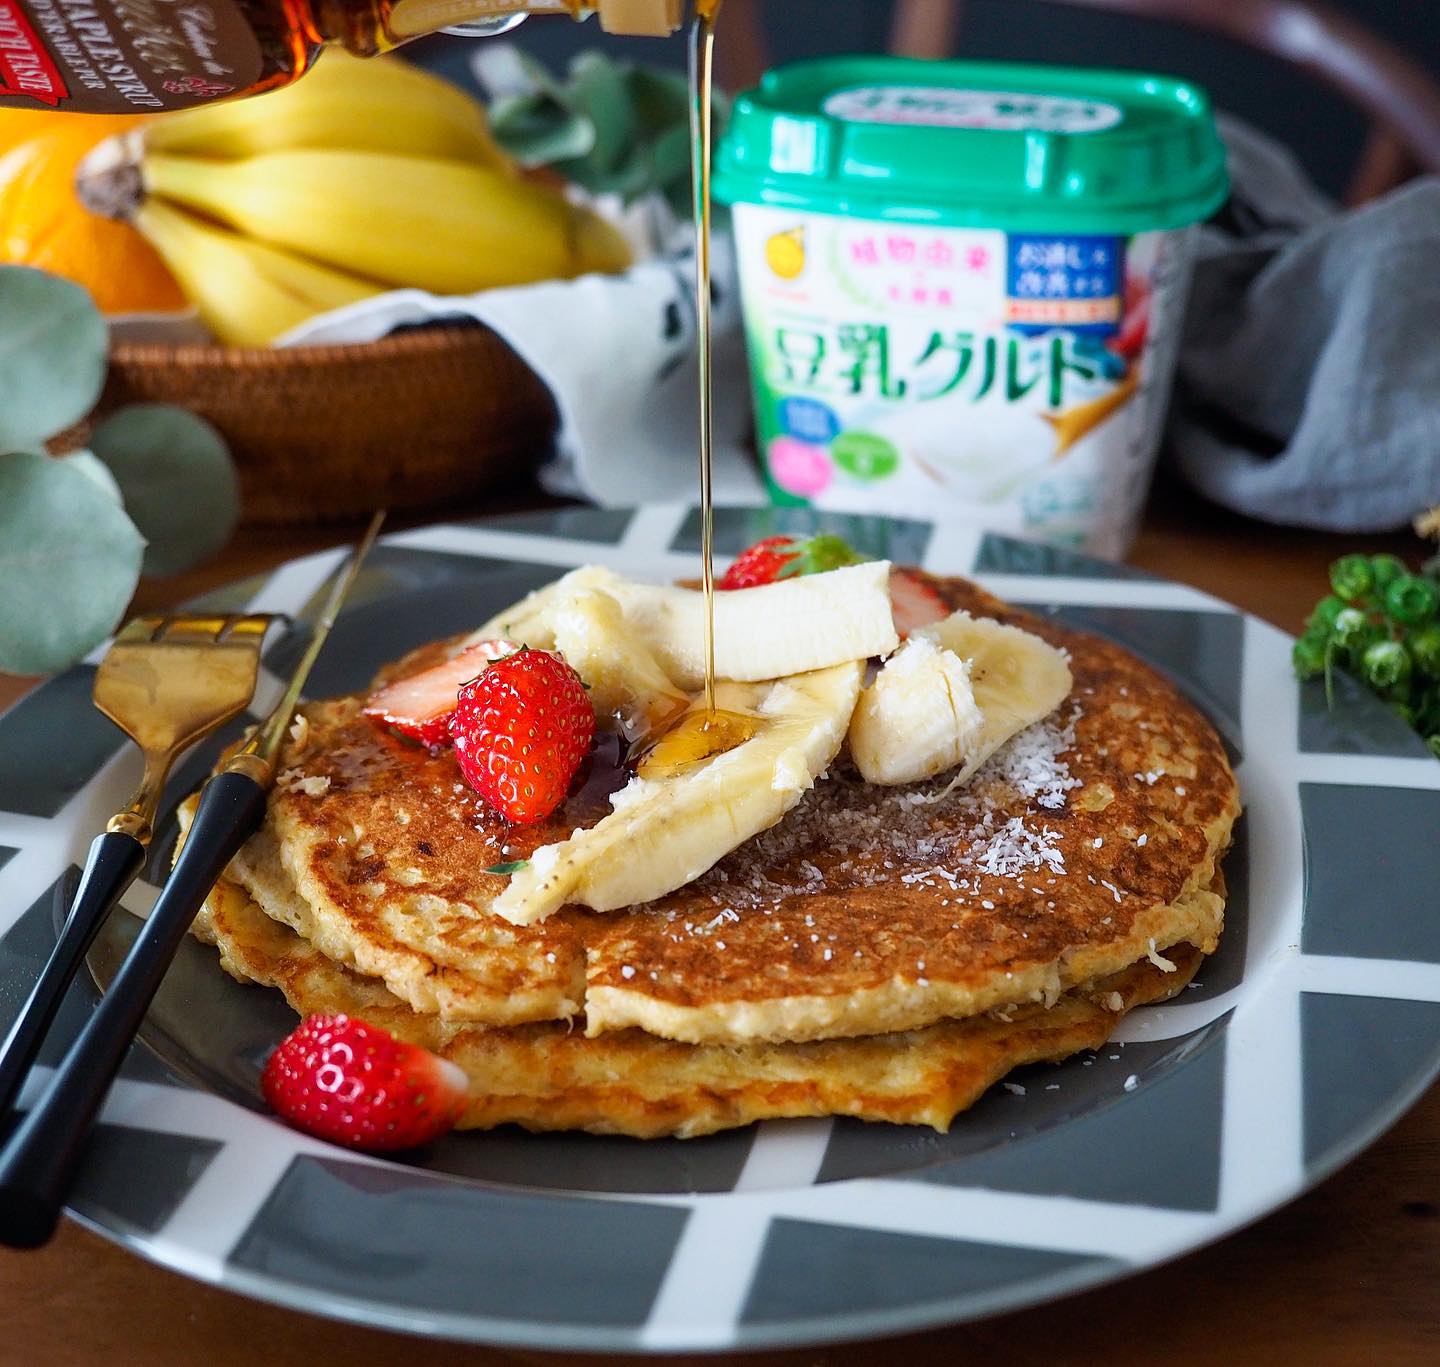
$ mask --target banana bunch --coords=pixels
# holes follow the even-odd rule
[[[129,219],[155,246],[217,338],[234,345],[266,345],[314,315],[393,288],[412,287],[447,295],[626,268],[631,257],[619,230],[550,187],[524,178],[491,138],[483,107],[464,92],[396,58],[359,59],[328,51],[312,72],[292,86],[259,98],[199,107],[156,119],[81,167],[76,183],[82,200],[98,211]]]

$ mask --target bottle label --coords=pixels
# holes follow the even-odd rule
[[[1122,123],[1125,114],[1118,106],[1107,102],[1060,95],[944,87],[887,85],[846,88],[830,95],[821,106],[826,114],[846,122],[1007,131],[1033,131],[1070,134],[1099,132]]]
[[[0,0],[0,106],[39,107],[91,113],[150,112],[194,106],[248,89],[259,80],[264,66],[260,44],[238,0]]]

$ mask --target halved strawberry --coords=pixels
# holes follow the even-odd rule
[[[938,622],[951,615],[951,611],[939,594],[930,584],[903,568],[892,568],[890,580],[892,608],[897,634],[903,639],[920,628]]]
[[[464,1108],[468,1079],[459,1067],[415,1045],[401,1042],[383,1030],[342,1014],[309,1017],[273,1051],[262,1073],[262,1091],[269,1106],[291,1125],[322,1139],[360,1149],[391,1150],[414,1148],[450,1131]]]
[[[432,748],[450,744],[450,719],[455,709],[460,687],[478,676],[491,663],[515,652],[519,647],[506,640],[492,639],[473,644],[442,664],[394,682],[372,694],[364,709],[365,714],[406,737]]]
[[[761,540],[742,551],[717,583],[718,590],[733,590],[766,585],[782,579],[831,570],[863,562],[866,557],[860,555],[840,537],[832,533],[820,533],[809,537],[779,535]]]

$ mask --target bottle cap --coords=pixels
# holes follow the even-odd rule
[[[602,27],[608,32],[636,36],[667,36],[679,28],[683,20],[683,0],[598,0],[597,6]]]

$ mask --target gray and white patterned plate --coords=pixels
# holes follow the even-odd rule
[[[276,996],[232,983],[200,945],[184,946],[106,1108],[73,1203],[76,1216],[147,1257],[191,1275],[299,1309],[415,1332],[544,1348],[675,1351],[805,1343],[905,1331],[1009,1309],[1114,1279],[1221,1237],[1310,1187],[1385,1130],[1440,1071],[1440,766],[1384,707],[1356,688],[1330,713],[1319,690],[1294,684],[1283,634],[1193,590],[1057,551],[924,521],[822,518],[871,553],[977,577],[998,594],[1117,640],[1169,673],[1214,720],[1236,761],[1248,810],[1229,861],[1229,930],[1197,989],[1126,1019],[1113,1046],[1062,1065],[1026,1069],[1024,1096],[996,1088],[948,1134],[848,1121],[773,1122],[704,1140],[649,1142],[503,1131],[450,1137],[413,1164],[362,1158],[302,1137],[266,1116],[255,1085],[265,1053],[293,1021]],[[359,687],[380,663],[429,638],[464,629],[567,568],[591,561],[662,579],[697,573],[698,522],[693,509],[655,505],[632,512],[579,510],[392,535],[372,558],[311,682],[317,695]],[[93,669],[82,666],[44,686],[0,719],[0,1024],[9,1021],[54,937],[52,887],[134,782],[138,764],[88,702]],[[339,551],[303,559],[206,600],[214,606],[299,612],[338,561]],[[718,527],[721,552],[814,519],[803,512],[723,510]],[[136,924],[117,915],[96,950],[96,971],[107,978]],[[256,710],[268,707],[295,647],[284,638],[271,647]],[[89,984],[73,989],[46,1063],[93,1005]],[[172,795],[195,785],[209,767],[215,744],[188,758]],[[138,911],[154,890],[140,883],[126,899]]]

